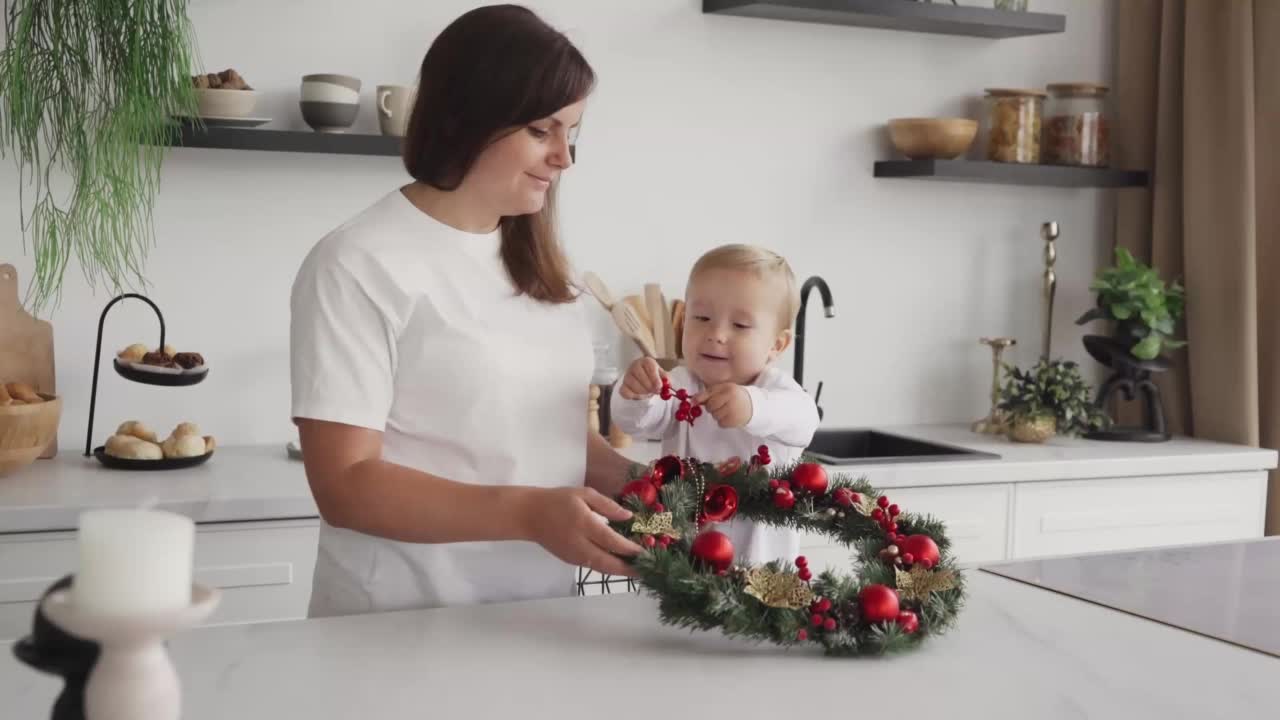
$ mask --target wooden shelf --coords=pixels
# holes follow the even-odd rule
[[[998,10],[988,7],[954,6],[944,0],[925,2],[915,0],[703,0],[703,13],[769,19],[877,28],[911,32],[958,35],[991,38],[1004,38],[1064,32],[1066,23],[1065,15]]]
[[[960,160],[894,160],[874,162],[874,177],[898,178],[1037,186],[1116,188],[1121,187],[1145,187],[1149,181],[1148,172],[1105,168]]]
[[[400,153],[401,139],[393,136],[363,134],[329,133],[246,128],[208,127],[202,130],[189,123],[183,123],[175,129],[170,145],[193,148],[207,148],[304,153],[315,153],[398,157]]]

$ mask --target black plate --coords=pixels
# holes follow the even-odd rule
[[[167,458],[156,460],[147,460],[119,458],[106,454],[103,446],[99,446],[92,451],[98,461],[108,468],[127,470],[140,470],[145,471],[179,469],[197,466],[207,461],[212,455],[214,451],[208,452],[201,456],[178,458]]]
[[[209,372],[206,365],[204,372],[192,373],[164,373],[139,370],[128,364],[122,362],[117,358],[112,361],[116,371],[119,375],[135,382],[160,386],[189,386],[202,382],[207,376]]]

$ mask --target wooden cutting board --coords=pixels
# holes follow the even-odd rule
[[[56,394],[53,336],[52,324],[33,317],[24,310],[19,302],[17,269],[11,264],[0,264],[0,382],[27,382],[40,392]],[[40,457],[53,457],[57,448],[56,434],[54,440]]]

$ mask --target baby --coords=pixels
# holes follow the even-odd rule
[[[788,375],[771,364],[790,344],[799,298],[795,277],[784,258],[758,247],[734,244],[713,249],[696,261],[688,279],[682,340],[684,364],[670,371],[671,388],[687,390],[704,412],[692,425],[674,420],[677,403],[659,398],[664,374],[653,358],[640,358],[614,387],[611,401],[612,421],[628,434],[662,435],[662,452],[717,463],[736,457],[747,460],[764,444],[775,466],[796,462],[818,428],[819,418],[814,400]],[[731,537],[738,560],[757,564],[773,560],[792,560],[799,552],[799,536],[794,530],[764,526],[737,517],[719,529]]]

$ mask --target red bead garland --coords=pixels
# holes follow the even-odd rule
[[[669,377],[663,376],[660,397],[668,402],[673,396],[678,400],[679,404],[675,414],[676,422],[686,422],[692,425],[696,419],[702,415],[702,407],[692,404],[687,389],[672,390]]]

